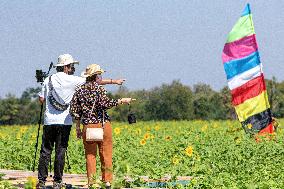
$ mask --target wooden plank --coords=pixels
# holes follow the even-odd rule
[[[181,185],[185,185],[189,184],[192,178],[193,177],[187,176],[180,176],[176,177],[176,181],[171,181],[172,176],[168,175],[165,175],[165,176],[159,179],[152,179],[147,176],[140,176],[140,178],[146,182],[145,185],[143,189],[154,188],[161,188],[159,189],[165,188],[168,186],[175,186],[179,184]],[[37,172],[18,170],[8,170],[0,169],[0,173],[4,174],[3,179],[8,181],[19,189],[24,188],[24,185],[29,177],[32,177],[37,179]],[[83,186],[87,185],[87,178],[85,174],[69,174],[65,173],[63,176],[63,182],[66,183],[71,184],[71,185],[76,187],[77,188],[84,189]],[[52,184],[53,178],[49,176],[47,179],[46,185],[50,187],[52,186]],[[133,181],[135,180],[130,177],[125,177],[126,182],[135,182]],[[142,189],[141,186],[136,188]],[[128,188],[123,188],[126,189]]]

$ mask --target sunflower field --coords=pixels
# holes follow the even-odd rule
[[[169,175],[173,178],[180,176],[191,176],[192,178],[186,188],[284,188],[284,131],[281,127],[284,123],[284,119],[279,119],[280,126],[275,134],[268,137],[261,138],[258,142],[253,138],[245,134],[239,122],[235,121],[203,121],[199,120],[191,121],[181,121],[139,122],[132,125],[116,122],[112,123],[113,129],[113,143],[114,147],[113,162],[113,169],[115,180],[120,186],[124,186],[124,179],[126,176],[135,179],[141,176],[149,176],[149,178],[156,179]],[[0,126],[0,169],[32,170],[36,139],[37,135],[37,125],[28,125],[24,126]],[[71,132],[69,143],[68,153],[71,169],[66,168],[65,172],[86,174],[84,152],[82,141],[76,139],[76,135],[74,127]],[[98,173],[100,173],[100,163],[97,164]],[[36,163],[39,157],[39,148]],[[135,186],[140,186],[138,182]]]

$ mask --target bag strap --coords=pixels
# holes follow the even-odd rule
[[[103,111],[102,124],[102,128],[104,128],[104,109]],[[92,107],[90,115],[93,113],[94,105],[95,107],[95,102],[94,102]],[[97,91],[95,91],[96,93],[97,98],[99,99],[99,95]]]
[[[52,91],[54,89],[53,86],[51,79],[51,76],[53,75],[49,76],[49,85],[50,89],[48,90]]]
[[[60,97],[54,88],[52,83],[51,76],[53,75],[49,76],[49,89],[50,95],[52,95],[51,92],[54,91],[54,93],[58,100],[59,98],[60,100]],[[64,106],[68,106],[69,104],[68,102],[67,105],[64,101],[64,104],[62,104],[58,102],[60,104]]]

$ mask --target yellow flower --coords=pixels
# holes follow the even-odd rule
[[[234,140],[236,144],[242,143],[241,142],[241,138],[237,137],[235,137]]]
[[[120,134],[121,130],[120,128],[115,128],[114,131],[115,134],[118,135]]]
[[[179,164],[180,159],[176,156],[175,155],[172,159],[172,163],[175,165]]]
[[[20,132],[22,134],[24,134],[26,132],[27,128],[25,127],[21,127]]]
[[[136,134],[139,135],[141,134],[141,129],[139,128],[137,129],[136,130]]]
[[[248,124],[247,126],[249,130],[250,129],[252,128],[252,124]]]
[[[38,134],[34,133],[32,135],[32,139],[35,139],[37,135]]]
[[[166,140],[168,141],[172,139],[172,137],[170,136],[166,136],[165,139]]]
[[[143,140],[140,140],[140,145],[145,145],[146,144],[146,140],[145,139],[141,139]]]
[[[157,124],[155,127],[156,132],[157,131],[160,130],[160,125]]]
[[[145,138],[146,140],[150,138],[150,133],[146,133],[144,136],[144,140]]]
[[[32,184],[32,188],[35,189],[36,189],[37,179],[37,178],[30,176],[27,178],[28,182]]]
[[[204,125],[201,129],[202,132],[205,132],[207,130],[208,126],[206,125]]]
[[[192,146],[188,146],[185,150],[185,152],[187,156],[191,157],[193,153],[193,147]]]
[[[21,133],[19,133],[16,135],[16,139],[19,140],[21,139]]]

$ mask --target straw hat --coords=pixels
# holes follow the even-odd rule
[[[61,54],[58,58],[58,62],[55,66],[55,67],[58,66],[63,66],[68,65],[73,63],[74,64],[79,64],[79,62],[74,60],[72,56],[69,54],[63,54],[62,56]]]
[[[105,72],[103,69],[102,70],[98,64],[92,64],[88,66],[87,67],[85,71],[81,73],[81,77],[85,77],[84,78],[91,76],[95,74],[101,74]]]

